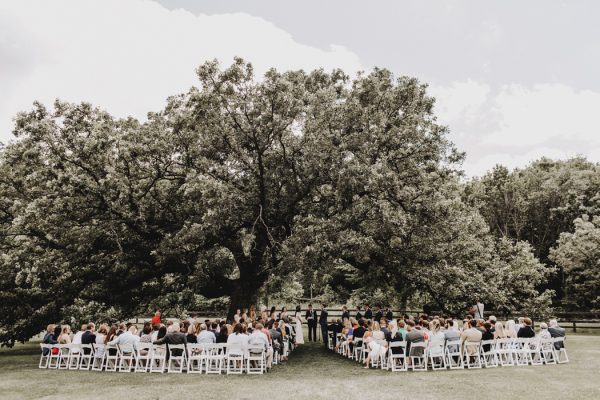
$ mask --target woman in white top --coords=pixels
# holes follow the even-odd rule
[[[302,327],[302,323],[301,308],[299,304],[296,308],[295,316],[296,326],[295,330],[296,338],[296,345],[304,344],[303,332]]]
[[[505,331],[505,334],[507,338],[515,338],[517,337],[517,333],[515,328],[516,324],[515,324],[514,320],[509,320],[507,323]]]
[[[242,355],[246,352],[248,343],[248,335],[243,333],[243,326],[239,323],[234,326],[232,334],[228,336],[227,342],[228,350],[229,354],[236,355]]]
[[[240,322],[241,316],[241,310],[239,309],[237,309],[235,314],[234,316],[234,320],[236,324]]]
[[[507,337],[506,333],[503,326],[501,322],[500,323],[499,321],[495,323],[494,328],[494,339],[503,339]]]
[[[432,356],[437,357],[442,357],[443,355],[445,339],[445,333],[441,330],[440,321],[435,319],[430,322],[429,327],[429,351]]]
[[[372,360],[380,358],[381,353],[386,350],[383,347],[375,337],[373,332],[369,331],[364,334],[363,338],[363,342],[365,343],[369,350],[367,357],[364,362],[365,366],[364,368],[368,369]]]

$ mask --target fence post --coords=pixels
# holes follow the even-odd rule
[[[573,331],[575,334],[576,330],[576,321],[573,321]]]

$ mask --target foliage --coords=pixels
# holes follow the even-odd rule
[[[550,257],[566,271],[566,290],[567,298],[579,309],[600,309],[600,217],[596,216],[590,218],[587,214],[575,220],[575,229],[573,233],[565,232],[561,234],[556,247],[552,249]]]

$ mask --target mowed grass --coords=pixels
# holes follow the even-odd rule
[[[314,343],[303,345],[294,352],[287,363],[277,366],[267,375],[217,376],[177,374],[120,373],[44,370],[37,369],[39,343],[30,343],[0,350],[0,399],[83,399],[114,398],[137,399],[179,399],[192,398],[215,399],[326,399],[342,398],[379,399],[442,399],[488,398],[522,398],[600,399],[600,336],[569,335],[567,341],[570,363],[559,365],[516,367],[504,367],[478,370],[394,373],[380,370],[365,370],[357,363],[326,351],[323,345]]]

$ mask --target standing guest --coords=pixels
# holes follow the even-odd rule
[[[350,316],[350,314],[346,305],[343,305],[342,310],[342,321],[344,321],[349,320]]]
[[[523,322],[524,326],[517,331],[517,337],[520,338],[531,338],[535,337],[535,332],[532,327],[532,320],[528,318],[524,318]]]
[[[386,317],[387,321],[392,321],[393,319],[393,313],[391,305],[387,305],[386,310],[385,319]]]
[[[279,319],[283,320],[287,320],[287,308],[284,306],[281,311],[279,315]]]
[[[311,341],[316,341],[317,339],[316,331],[317,323],[317,314],[315,310],[313,310],[313,308],[312,304],[308,304],[308,309],[306,312],[306,317],[308,328],[308,340]]]
[[[383,313],[381,305],[378,305],[377,308],[377,310],[375,314],[374,320],[379,323],[382,317],[383,317]]]
[[[472,306],[471,311],[471,315],[472,315],[474,319],[478,320],[480,319],[484,319],[484,305],[478,297],[475,304],[475,305]]]
[[[55,324],[49,324],[47,327],[46,333],[44,335],[42,342],[44,344],[56,344],[59,342],[55,339],[55,335],[54,333],[56,326]],[[49,349],[44,347],[43,351],[43,355],[48,355],[49,351]]]
[[[250,321],[254,322],[258,319],[257,318],[256,308],[254,304],[253,303],[250,307],[249,314]]]
[[[556,319],[553,319],[549,321],[549,326],[548,331],[553,339],[559,337],[564,338],[566,335],[565,329],[559,326],[559,325]],[[562,342],[556,342],[554,343],[556,351],[557,350],[559,350],[564,347],[564,341]]]
[[[72,343],[71,338],[71,333],[72,335],[71,329],[69,325],[63,325],[61,331],[61,333],[58,339],[58,343],[61,344],[70,344]]]
[[[92,344],[96,342],[95,327],[95,323],[91,322],[87,324],[86,329],[81,336],[81,344],[88,345]],[[88,354],[92,351],[89,349],[84,349],[84,354]]]
[[[261,306],[261,315],[260,317],[262,321],[267,321],[268,319],[268,314],[265,306]]]
[[[360,321],[362,318],[361,308],[359,304],[356,308],[356,315],[355,319],[358,321]]]
[[[161,315],[160,311],[157,310],[151,320],[151,324],[154,326],[156,324],[158,324],[160,327],[161,321]]]
[[[328,347],[328,323],[327,319],[328,319],[327,305],[324,303],[322,303],[321,308],[321,312],[319,318],[319,324],[321,328],[322,338],[327,349]]]
[[[295,314],[295,334],[296,332],[295,343],[297,345],[304,344],[304,340],[302,324],[301,306],[297,304]]]
[[[272,306],[270,310],[269,316],[270,318],[274,318],[276,317],[275,313],[276,315],[276,307],[274,306]]]
[[[372,311],[369,304],[366,304],[365,307],[365,313],[364,317],[367,321],[372,319],[373,316]]]
[[[240,322],[241,316],[241,310],[239,309],[237,309],[236,312],[233,317],[234,321],[236,324]]]

